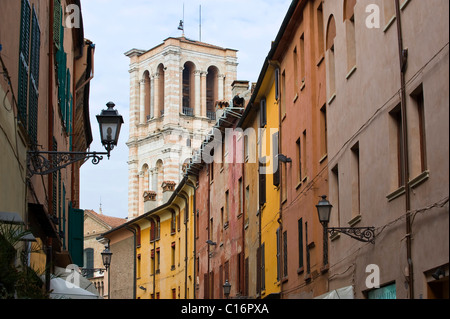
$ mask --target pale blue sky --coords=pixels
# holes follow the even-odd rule
[[[90,115],[94,141],[91,146],[91,151],[104,151],[99,140],[99,131],[96,117],[109,101],[113,101],[125,121],[121,133],[118,147],[112,151],[110,160],[105,159],[95,166],[90,162],[85,163],[81,170],[81,198],[80,209],[92,209],[98,212],[101,199],[103,214],[111,216],[125,218],[128,214],[128,149],[125,143],[128,139],[129,129],[129,59],[123,55],[128,50],[135,48],[147,50],[162,43],[165,38],[182,36],[178,28],[179,22],[183,17],[183,2],[185,15],[185,36],[194,40],[199,40],[199,6],[202,5],[202,41],[224,47],[238,50],[238,79],[256,83],[264,61],[267,55],[290,5],[291,0],[205,0],[201,1],[165,0],[83,0],[82,8],[85,36],[96,45],[95,56],[95,76],[91,83],[90,104]]]

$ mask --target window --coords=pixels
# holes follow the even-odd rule
[[[298,73],[299,75],[298,68],[298,58],[297,47],[295,47],[293,53],[293,64],[294,80],[294,84],[295,84],[294,88],[294,92],[297,93],[298,93],[299,84]]]
[[[208,68],[207,73],[206,80],[207,92],[206,96],[207,108],[207,115],[209,119],[213,118],[213,114],[215,117],[215,103],[218,99],[218,81],[219,71],[216,66],[212,66]]]
[[[284,231],[283,234],[283,277],[287,277],[288,275],[288,258],[287,239],[287,231]]]
[[[336,92],[335,83],[335,49],[334,42],[336,35],[336,27],[335,20],[333,15],[331,15],[328,22],[327,29],[326,41],[326,45],[328,64],[328,80],[329,94],[328,99],[332,99]]]
[[[140,278],[141,276],[141,254],[138,254],[137,257],[136,274],[137,278]]]
[[[280,185],[280,173],[281,163],[278,159],[278,155],[280,152],[279,147],[279,132],[277,132],[272,135],[272,152],[273,156],[272,160],[273,172],[273,185],[277,187]],[[277,166],[274,165],[277,164]]]
[[[262,170],[265,164],[259,163],[259,202],[260,206],[263,206],[266,202],[266,177],[265,173],[262,173]]]
[[[303,177],[302,181],[304,181],[306,179],[307,175],[307,152],[306,148],[307,146],[307,142],[306,144],[307,138],[307,134],[306,130],[305,130],[302,135],[302,157],[301,155],[302,162],[301,160],[302,167],[301,172],[302,170]]]
[[[403,139],[403,133],[402,114],[400,105],[396,106],[390,113],[392,120],[393,126],[393,130],[391,136],[391,141],[394,146],[392,150],[394,154],[394,158],[393,158],[396,163],[393,163],[393,165],[396,169],[395,174],[397,177],[397,182],[396,186],[400,187],[404,185],[404,177],[403,154],[404,150]]]
[[[183,114],[189,116],[194,116],[195,96],[195,84],[194,86],[195,80],[195,65],[191,62],[186,62],[184,66],[183,73],[182,101]]]
[[[352,158],[352,187],[352,217],[357,217],[360,213],[360,160],[359,141],[351,148]]]
[[[337,165],[332,168],[331,173],[332,171],[330,183],[331,187],[330,188],[332,197],[334,202],[333,209],[334,210],[336,210],[337,222],[338,228],[340,225],[340,212],[339,205],[340,201],[339,190],[339,170],[338,165]]]
[[[261,246],[261,289],[264,290],[265,290],[266,286],[265,285],[265,246],[264,242]]]
[[[276,231],[276,252],[277,270],[277,281],[280,281],[281,277],[281,236],[281,232],[279,228]]]
[[[239,201],[239,211],[238,216],[242,215],[244,212],[244,194],[243,181],[242,177],[240,178],[239,179],[238,184],[239,188],[238,186],[239,197],[238,195]]]
[[[37,143],[38,100],[40,54],[40,41],[41,43],[39,24],[34,7],[32,11],[28,1],[22,0],[20,40],[19,53],[19,68],[18,99],[18,116],[21,123],[27,130],[32,143],[36,145]]]
[[[346,33],[347,49],[347,72],[351,72],[356,65],[356,58],[355,27],[355,23],[354,8],[356,4],[356,0],[345,0],[344,7],[344,21]]]
[[[156,248],[156,273],[160,273],[160,248]]]
[[[177,243],[173,242],[171,244],[171,270],[174,270],[175,269],[176,249],[176,244]]]
[[[225,193],[225,214],[224,219],[225,217],[224,224],[224,228],[227,228],[228,226],[229,217],[230,209],[229,191],[228,189]]]
[[[171,233],[172,235],[176,233],[176,229],[177,225],[176,227],[177,222],[176,213],[173,211],[172,210],[171,217]]]
[[[94,273],[92,269],[94,268],[94,249],[92,248],[88,248],[84,250],[84,268],[88,269],[87,272],[86,278],[90,279],[91,278],[94,276]]]
[[[410,140],[412,150],[414,155],[411,161],[411,169],[412,177],[416,176],[423,172],[427,171],[426,145],[425,122],[424,97],[422,84],[411,94],[412,102],[413,100],[414,109],[411,115],[411,118],[413,122],[411,126],[412,135]]]
[[[322,4],[321,2],[317,9],[317,20],[318,40],[318,51],[319,55],[323,54],[324,50],[324,25]]]
[[[303,245],[303,221],[301,217],[298,221],[298,247],[299,261],[299,265],[298,263],[299,270],[303,268],[304,264],[303,253],[304,250]]]
[[[287,72],[283,71],[281,79],[281,117],[284,117],[286,113],[286,73]]]
[[[247,218],[249,213],[250,201],[250,186],[249,184],[246,188],[245,195],[245,218]]]
[[[305,55],[305,45],[304,34],[302,34],[300,38],[300,65],[301,71],[300,75],[301,79],[301,84],[304,84],[306,79],[305,80],[306,74]]]
[[[265,98],[260,101],[260,124],[261,128],[265,127],[267,124],[267,109],[266,100]]]
[[[144,112],[145,118],[143,119],[149,120],[153,117],[151,113],[151,97],[152,99],[151,92],[151,83],[150,76],[148,71],[146,71],[145,70],[143,82],[144,80],[144,85],[140,87],[144,89],[143,92],[140,93],[144,95],[144,106],[145,114]]]
[[[326,105],[325,105],[321,108],[320,113],[320,132],[321,130],[320,141],[321,141],[320,146],[321,156],[324,157],[327,153],[327,112]]]
[[[278,101],[280,97],[280,70],[277,68],[275,71],[275,99]]]
[[[396,15],[395,5],[395,1],[389,0],[383,0],[384,17],[384,21],[386,26],[390,25],[391,21],[393,21]]]
[[[302,180],[302,155],[301,142],[300,138],[296,140],[297,156],[297,160],[298,158],[297,165],[297,177],[299,184]]]
[[[140,247],[141,245],[141,231],[140,227],[136,225],[135,227],[136,233],[136,247]]]
[[[157,70],[156,83],[158,95],[157,96],[157,111],[155,117],[163,117],[165,112],[165,68],[163,64],[160,64]]]

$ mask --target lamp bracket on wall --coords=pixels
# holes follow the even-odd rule
[[[375,244],[375,228],[373,227],[326,227],[327,232],[332,236],[336,234],[337,233],[342,233],[362,242],[369,242],[373,244]]]

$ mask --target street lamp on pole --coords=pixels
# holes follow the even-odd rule
[[[110,159],[110,153],[118,143],[119,136],[121,127],[124,122],[122,117],[114,107],[115,105],[112,101],[107,104],[108,109],[103,111],[97,117],[100,129],[101,141],[107,152],[72,152],[44,151],[32,150],[27,152],[27,165],[30,176],[39,175],[44,176],[60,170],[74,163],[91,159],[93,164],[96,165],[103,159],[103,155],[107,155]]]

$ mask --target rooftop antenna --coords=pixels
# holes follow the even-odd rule
[[[202,8],[200,4],[199,13],[199,40],[201,43],[202,33]]]
[[[100,206],[99,210],[101,215],[103,215],[102,208],[102,204],[101,195],[100,197]]]
[[[185,37],[184,30],[184,22],[185,16],[184,18],[185,13],[184,2],[183,4],[183,17],[182,21],[181,19],[178,27],[179,28],[177,29],[182,31],[182,36]]]

